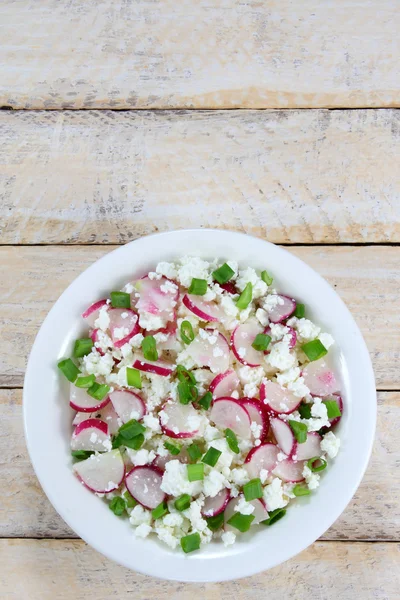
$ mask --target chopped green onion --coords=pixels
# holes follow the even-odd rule
[[[130,294],[129,294],[125,292],[118,291],[114,291],[110,293],[111,301],[111,305],[115,308],[125,308],[130,309],[131,305],[130,298]]]
[[[120,427],[118,433],[125,439],[131,439],[145,432],[145,427],[135,419],[132,419]]]
[[[303,496],[310,495],[310,489],[305,485],[298,484],[294,486],[292,490],[293,494],[297,497]]]
[[[89,456],[93,454],[93,451],[80,450],[76,450],[71,452],[72,457],[73,457],[79,460],[84,460],[88,458]]]
[[[272,284],[273,280],[273,277],[265,270],[261,272],[261,278],[268,286]]]
[[[311,361],[315,361],[321,358],[327,354],[327,350],[319,339],[315,339],[302,345],[301,348],[307,357]]]
[[[201,457],[202,453],[198,445],[194,443],[191,444],[191,445],[187,447],[187,453],[188,453],[191,460],[194,461],[198,460]]]
[[[222,285],[226,283],[233,277],[235,273],[233,269],[226,263],[224,263],[224,264],[212,273],[212,276],[215,281]]]
[[[188,480],[191,482],[195,481],[199,481],[204,479],[204,464],[202,463],[198,463],[194,464],[188,464],[187,467]]]
[[[109,504],[109,507],[112,512],[117,516],[121,516],[125,511],[126,505],[125,500],[121,497],[117,497],[119,496],[113,498]]]
[[[201,537],[200,539],[200,534],[198,532],[182,537],[180,541],[181,545],[182,548],[185,553],[189,553],[193,551],[198,550],[200,547]]]
[[[123,495],[126,502],[126,507],[129,508],[133,508],[138,504],[136,500],[132,497],[128,490],[126,490]]]
[[[213,532],[219,529],[223,525],[224,521],[224,513],[222,512],[217,515],[207,518],[206,519],[208,528]]]
[[[310,405],[305,403],[301,403],[298,409],[298,410],[300,414],[301,418],[306,419],[310,419],[312,415],[311,414],[311,407]]]
[[[181,337],[182,341],[186,344],[190,344],[193,341],[195,336],[192,325],[189,320],[185,320],[181,323],[180,332]]]
[[[303,443],[306,441],[307,437],[307,428],[306,424],[298,422],[293,420],[288,420],[289,424],[294,434],[296,439],[299,443]]]
[[[325,469],[327,465],[327,461],[322,458],[318,457],[314,457],[307,461],[307,466],[312,472],[316,473],[324,470]]]
[[[74,383],[77,377],[81,372],[78,368],[70,358],[62,360],[58,363],[58,367],[64,375],[70,382]]]
[[[158,357],[158,353],[156,347],[156,342],[155,338],[151,335],[144,337],[141,343],[141,346],[143,353],[145,359],[151,361],[157,361]]]
[[[253,292],[252,287],[252,283],[250,282],[249,281],[240,296],[236,302],[237,309],[238,308],[242,310],[247,308],[250,303],[252,299],[252,294]]]
[[[159,519],[169,513],[168,506],[166,502],[167,501],[162,501],[157,507],[152,510],[151,515],[152,513],[152,518],[155,520]]]
[[[240,450],[238,445],[238,441],[235,433],[230,428],[226,428],[228,429],[225,429],[225,435],[228,445],[232,452],[239,454]]]
[[[252,344],[252,347],[256,350],[261,351],[266,351],[272,338],[268,335],[259,333],[255,338]]]
[[[252,515],[244,515],[239,512],[237,512],[226,522],[230,525],[238,530],[243,533],[249,530],[252,522],[256,516]]]
[[[214,467],[218,461],[219,458],[222,453],[221,451],[211,446],[203,457],[202,462],[212,467]]]
[[[189,508],[191,501],[191,496],[188,494],[183,494],[177,498],[174,503],[174,507],[179,511],[183,511]]]
[[[202,296],[203,295],[207,292],[207,281],[203,279],[201,279],[193,278],[189,288],[188,291],[189,294],[198,295]]]
[[[74,346],[73,355],[75,358],[79,358],[84,356],[90,353],[92,349],[93,345],[93,340],[90,338],[82,338],[76,340]]]
[[[296,303],[296,307],[294,312],[292,316],[299,318],[304,318],[305,316],[305,305],[300,303]]]
[[[75,386],[81,388],[90,388],[95,382],[95,376],[96,375],[92,374],[91,375],[83,377],[78,377],[75,382]]]
[[[176,373],[177,377],[180,382],[185,382],[185,381],[194,385],[197,383],[195,378],[193,374],[184,367],[181,365],[177,365],[176,369]]]
[[[141,373],[138,369],[130,367],[127,367],[126,370],[127,385],[131,387],[134,387],[138,389],[142,389],[142,386]]]
[[[285,516],[287,510],[283,509],[276,509],[270,512],[269,513],[269,518],[261,522],[263,524],[269,526],[273,525],[275,523]]]
[[[177,446],[169,442],[164,442],[164,446],[170,453],[170,454],[175,456],[179,454],[181,450],[181,446]]]
[[[113,449],[119,448],[120,446],[124,446],[132,449],[137,450],[143,445],[144,441],[144,435],[140,434],[136,436],[131,439],[126,439],[120,434],[114,437],[112,444]]]
[[[188,404],[193,401],[197,400],[198,395],[198,391],[196,387],[192,385],[185,381],[178,383],[177,388],[180,403],[184,404]]]
[[[340,408],[336,401],[332,400],[326,400],[322,402],[326,405],[328,419],[332,419],[341,416],[341,413]]]
[[[100,384],[96,382],[89,388],[88,387],[87,393],[92,397],[100,401],[103,400],[110,390],[109,386],[105,384]]]
[[[199,405],[206,410],[207,410],[210,408],[212,401],[212,393],[208,391],[204,395],[198,402]]]
[[[243,491],[246,501],[250,502],[252,500],[260,498],[263,496],[263,491],[260,479],[256,478],[251,480],[243,486]]]

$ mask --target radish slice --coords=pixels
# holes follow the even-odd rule
[[[304,379],[304,383],[309,389],[311,394],[324,397],[332,394],[338,390],[338,385],[334,373],[324,360],[323,358],[314,362],[309,363],[302,372],[302,376]]]
[[[295,453],[296,460],[307,460],[321,455],[321,449],[320,445],[321,443],[321,439],[320,435],[316,432],[308,432],[306,441],[303,443],[298,443]]]
[[[113,308],[108,311],[110,322],[109,327],[113,343],[116,348],[119,348],[126,344],[132,337],[140,332],[137,314],[132,309]]]
[[[137,357],[134,362],[133,367],[141,371],[147,372],[155,374],[166,377],[172,374],[175,368],[173,364],[169,362],[161,360],[155,361],[147,361],[141,354],[138,359]]]
[[[337,403],[341,413],[342,416],[343,414],[343,402],[342,397],[337,394],[334,394],[334,395],[324,398],[324,400],[333,401]],[[341,419],[341,416],[330,419],[331,427],[335,426]]]
[[[272,418],[270,421],[271,427],[278,445],[281,450],[285,454],[289,457],[296,453],[297,443],[295,437],[291,428],[288,423],[285,422],[278,418]]]
[[[197,434],[200,423],[199,414],[191,404],[186,405],[169,400],[164,405],[159,414],[161,428],[166,435],[173,438],[191,438]]]
[[[93,304],[81,315],[86,321],[89,326],[90,327],[94,327],[95,322],[99,315],[100,310],[103,306],[107,304],[107,300],[103,298],[103,300],[98,301]]]
[[[285,460],[278,463],[273,472],[273,474],[277,476],[281,479],[286,482],[299,482],[305,480],[302,472],[307,461],[298,461],[296,462],[290,459]]]
[[[111,439],[108,430],[107,424],[102,420],[94,418],[90,418],[77,425],[72,435],[71,444],[71,450],[80,450],[104,452],[111,449]]]
[[[259,401],[251,398],[245,398],[240,401],[246,409],[249,414],[251,422],[254,422],[261,426],[261,429],[259,437],[261,439],[265,438],[268,432],[269,428],[269,421],[267,416],[262,406]]]
[[[280,295],[276,295],[279,303],[271,310],[268,313],[269,318],[272,323],[279,323],[288,318],[294,311],[296,307],[296,303],[294,299],[278,294]]]
[[[171,460],[180,460],[178,461],[185,464],[190,461],[190,459],[185,448],[182,448],[181,452],[177,455],[173,455],[169,453],[165,456],[156,456],[152,464],[163,471],[165,470],[165,465]]]
[[[103,350],[95,346],[96,342],[98,342],[98,335],[99,329],[93,329],[90,334],[90,337],[92,340],[97,352],[102,356],[106,355],[105,354]]]
[[[252,525],[256,525],[269,518],[269,515],[264,502],[262,499],[256,499],[249,502],[256,508],[252,514],[254,517],[254,521],[253,519]]]
[[[247,456],[245,461],[246,465],[246,468],[251,479],[259,477],[261,470],[265,470],[271,473],[276,466],[278,461],[277,457],[280,449],[274,444],[270,443],[267,443],[252,449]]]
[[[71,384],[70,389],[70,406],[75,410],[81,412],[89,413],[94,412],[101,409],[106,406],[110,399],[108,395],[102,400],[100,401],[94,398],[87,393],[87,389],[83,388],[78,388]]]
[[[262,351],[255,350],[252,346],[256,336],[264,331],[264,328],[254,319],[249,319],[248,321],[237,326],[233,332],[231,338],[231,347],[238,361],[251,367],[257,367],[263,362],[264,354]]]
[[[238,387],[240,382],[234,370],[230,369],[222,373],[218,374],[210,383],[209,390],[212,394],[213,398],[224,397],[229,397]]]
[[[140,295],[136,305],[139,314],[146,313],[159,316],[164,322],[173,321],[175,318],[174,306],[175,308],[179,295],[179,289],[176,283],[164,277],[157,279],[150,279],[147,275],[143,278],[135,282],[135,286]]]
[[[219,492],[215,497],[206,497],[202,510],[202,515],[205,517],[209,517],[216,516],[224,511],[230,499],[230,491],[226,488]]]
[[[132,419],[141,420],[146,413],[146,406],[141,397],[132,391],[124,390],[114,390],[109,396],[112,403],[117,414],[124,424]]]
[[[297,398],[294,394],[285,388],[282,387],[278,384],[264,379],[260,388],[260,400],[267,408],[267,409],[277,413],[289,414],[295,411],[301,402],[301,399]]]
[[[187,348],[187,352],[198,367],[209,367],[213,373],[225,372],[229,368],[230,354],[229,344],[224,336],[216,330],[206,329],[197,335],[194,340]]]
[[[189,310],[194,314],[200,319],[207,322],[219,322],[223,316],[222,311],[218,305],[213,302],[209,302],[202,300],[200,296],[186,294],[183,298],[182,302],[186,307]]]
[[[100,410],[89,414],[84,412],[77,412],[74,418],[72,423],[74,426],[78,425],[87,419],[96,418],[100,419],[106,423],[107,423],[109,432],[112,435],[117,432],[122,423],[114,409],[114,407],[110,401],[106,406]]]
[[[284,335],[290,335],[290,339],[288,344],[290,349],[294,348],[297,342],[297,334],[295,330],[291,327],[287,325],[284,326],[288,329],[288,330],[286,334]],[[264,333],[270,336],[271,336],[271,329],[268,325],[264,331]],[[270,353],[270,349],[269,349],[265,351],[265,355]],[[277,342],[271,342],[270,346],[273,346],[272,345]]]
[[[161,488],[162,478],[163,476],[160,470],[153,466],[136,466],[127,475],[125,479],[125,484],[130,494],[144,507],[150,509],[154,509],[165,500],[166,495]]]
[[[244,497],[241,495],[236,498],[231,499],[228,503],[225,509],[224,514],[224,527],[225,531],[234,531],[237,535],[238,530],[227,523],[232,516],[236,513],[235,508],[239,502]],[[251,524],[255,524],[258,523],[257,518],[261,513],[259,507],[255,507],[255,511],[251,514],[255,517]],[[255,506],[251,500],[250,504],[252,504]]]
[[[240,402],[232,398],[218,398],[213,404],[210,415],[210,420],[218,427],[223,430],[229,428],[242,439],[250,439],[251,437],[250,419],[249,414],[244,406],[242,406]]]
[[[120,451],[117,449],[112,451],[90,456],[89,458],[74,464],[73,469],[76,473],[79,479],[92,491],[99,493],[108,493],[118,488],[121,484],[125,475],[125,466]]]

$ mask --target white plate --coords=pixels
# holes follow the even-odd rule
[[[285,250],[262,240],[239,233],[214,230],[184,230],[164,233],[141,238],[111,252],[93,264],[75,280],[56,302],[41,327],[30,355],[26,374],[23,400],[26,438],[30,456],[41,485],[56,510],[75,532],[98,551],[124,566],[149,575],[171,580],[209,582],[228,580],[248,576],[275,566],[302,551],[326,531],[340,515],[354,494],[366,469],[372,446],[376,419],[376,399],[374,377],[367,348],[356,324],[347,308],[332,288],[311,268]],[[268,270],[274,275],[276,288],[306,304],[307,314],[336,340],[335,359],[341,376],[345,408],[338,432],[342,442],[340,453],[323,475],[319,490],[307,498],[302,498],[291,506],[283,519],[270,528],[260,526],[257,530],[238,537],[238,543],[227,548],[216,541],[200,551],[186,556],[181,550],[172,551],[154,538],[136,539],[128,522],[115,516],[104,503],[81,485],[71,471],[70,441],[72,412],[68,404],[68,384],[58,372],[56,361],[71,354],[73,340],[86,331],[80,315],[92,302],[156,266],[162,260],[170,260],[187,254],[210,258],[236,259],[240,264]]]

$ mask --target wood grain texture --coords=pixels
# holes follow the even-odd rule
[[[399,558],[399,545],[394,543],[352,543],[318,542],[296,557],[280,566],[250,578],[217,584],[185,584],[163,581],[136,573],[115,565],[80,541],[40,540],[1,540],[0,547],[2,593],[7,600],[55,600],[85,600],[93,598],[97,600],[108,600],[113,597],[140,600],[152,598],[159,600],[188,600],[200,596],[206,600],[227,600],[232,597],[238,600],[256,600],[267,597],[271,600],[279,600],[283,598],[332,600],[347,598],[359,598],[363,600],[393,600],[397,598],[400,583]]]
[[[178,228],[215,226],[242,231],[284,243],[400,242],[400,172],[397,167],[400,150],[400,112],[393,110],[319,111],[220,111],[114,112],[110,111],[22,112],[0,111],[0,240],[1,244],[122,243],[154,231]]]
[[[202,0],[185,2],[133,0],[114,2],[92,0],[61,2],[57,0],[3,0],[0,9],[3,66],[0,81],[0,104],[20,108],[58,109],[63,108],[225,108],[240,107],[255,108],[400,106],[400,86],[398,66],[400,17],[396,0],[339,0],[296,2],[290,0],[214,1]]]
[[[399,389],[400,356],[399,351],[400,323],[399,303],[400,291],[400,248],[384,246],[374,247],[312,247],[291,247],[291,252],[306,262],[330,282],[351,310],[366,340],[372,358],[378,389]],[[78,274],[93,262],[114,248],[101,246],[69,246],[11,247],[0,247],[0,264],[4,265],[0,293],[0,334],[2,341],[2,352],[0,356],[0,386],[14,387],[22,385],[26,359],[36,334],[45,316],[61,293]]]
[[[400,494],[400,435],[398,427],[400,416],[400,392],[381,392],[378,396],[378,412],[377,433],[372,457],[366,474],[355,496],[345,511],[322,538],[326,540],[393,540],[400,541],[400,506],[398,501]],[[76,537],[55,511],[45,496],[36,478],[27,453],[23,433],[22,410],[22,390],[0,390],[0,418],[3,433],[0,437],[0,484],[2,491],[2,501],[0,507],[0,537]]]

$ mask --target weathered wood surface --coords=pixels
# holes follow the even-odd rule
[[[378,389],[398,389],[400,364],[399,346],[400,326],[399,300],[400,296],[400,248],[387,246],[368,247],[337,247],[312,246],[308,247],[294,247],[289,250],[314,268],[332,284],[351,310],[364,335],[372,357]],[[0,247],[0,263],[3,267],[0,294],[0,336],[2,340],[2,352],[0,356],[0,386],[22,386],[27,355],[42,321],[61,293],[78,274],[97,259],[114,248],[102,246],[69,246],[11,247]]]
[[[400,496],[400,435],[398,427],[400,416],[400,392],[381,392],[378,396],[378,420],[376,440],[372,457],[366,474],[355,496],[343,514],[322,538],[326,540],[367,540],[400,541],[400,506],[398,500]],[[22,390],[0,390],[0,418],[3,433],[0,437],[0,482],[2,493],[0,528],[0,537],[76,537],[55,511],[45,496],[36,478],[27,453],[23,433],[22,410]]]
[[[114,112],[110,111],[50,112],[0,112],[0,242],[4,244],[122,243],[153,231],[191,227],[223,227],[257,235],[279,243],[400,242],[400,172],[398,168],[400,149],[400,112],[395,110],[319,111]]]
[[[20,108],[198,108],[379,107],[400,106],[400,86],[398,66],[400,17],[397,0],[364,1],[338,0],[298,2],[277,0],[242,2],[238,0],[175,2],[171,0],[152,2],[142,0],[115,2],[93,0],[62,2],[55,0],[2,0],[0,11],[3,66],[0,81],[0,104]]]
[[[78,540],[1,540],[0,545],[0,556],[2,567],[0,578],[3,597],[9,600],[27,599],[32,600],[85,600],[94,598],[98,600],[108,600],[113,597],[140,600],[151,598],[159,600],[190,600],[194,597],[200,597],[206,600],[227,600],[233,597],[238,600],[256,600],[267,597],[271,600],[282,600],[282,598],[334,600],[346,598],[357,598],[364,600],[396,600],[400,586],[399,555],[399,543],[352,543],[318,542],[296,557],[280,566],[250,578],[217,584],[181,584],[177,582],[167,582],[145,576],[115,565]]]

